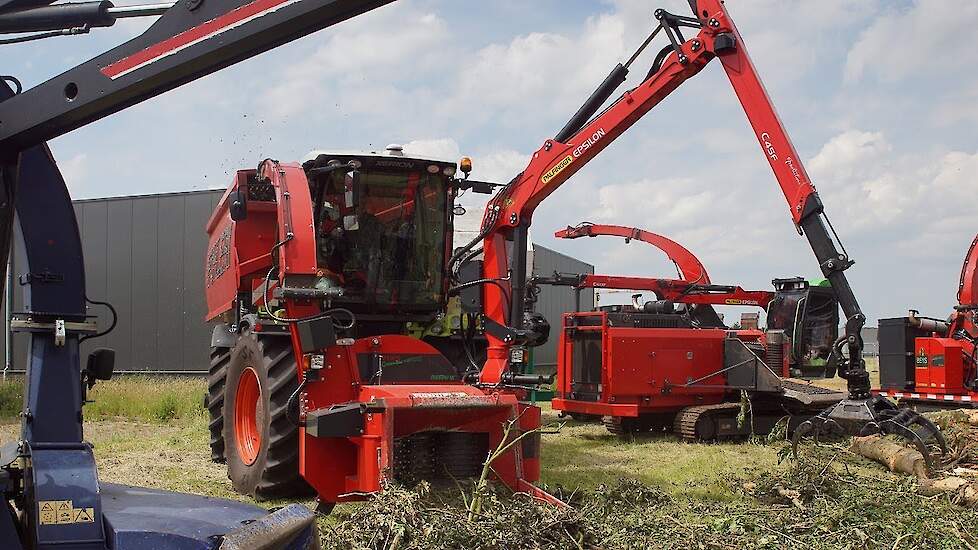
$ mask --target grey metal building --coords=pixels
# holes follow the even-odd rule
[[[190,192],[80,200],[74,202],[85,256],[88,299],[112,303],[119,315],[118,326],[110,335],[86,341],[82,346],[83,358],[92,349],[103,346],[116,349],[116,371],[160,372],[192,374],[206,372],[211,329],[204,321],[205,310],[203,265],[207,242],[205,224],[223,194],[223,189]],[[533,251],[533,274],[549,274],[555,270],[582,273],[593,273],[593,266],[535,244]],[[566,288],[548,288],[543,291],[538,307],[554,327],[559,327],[560,313],[573,309],[573,291]],[[8,355],[6,341],[0,342],[7,364],[12,371],[22,370],[26,356],[26,336],[15,335]],[[13,284],[8,286],[8,311],[23,311],[23,301],[16,279],[23,261],[21,254],[13,254]],[[556,360],[556,341],[556,336],[535,354],[536,360],[545,369],[552,368]],[[91,312],[98,315],[100,324],[109,322],[111,315],[103,308],[97,305]],[[589,291],[582,298],[582,307],[590,309],[594,301]]]

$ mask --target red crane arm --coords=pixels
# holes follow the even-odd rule
[[[582,167],[686,80],[699,72],[714,56],[714,41],[720,28],[728,28],[726,13],[721,9],[713,10],[717,21],[722,21],[722,27],[704,26],[695,38],[677,45],[677,51],[667,56],[658,70],[653,72],[638,86],[626,92],[607,109],[564,140],[549,139],[534,153],[527,167],[492,199],[487,206],[482,226],[485,280],[508,281],[509,293],[496,285],[484,285],[483,290],[488,343],[487,360],[479,379],[485,383],[500,383],[508,367],[510,342],[514,340],[494,331],[494,327],[519,327],[525,279],[525,255],[517,251],[526,249],[526,231],[537,206]],[[627,70],[620,64],[604,84],[614,79],[621,83]],[[513,263],[511,267],[506,240],[513,241]],[[510,280],[510,272],[517,274]]]
[[[527,167],[495,196],[487,207],[482,227],[485,279],[500,284],[484,285],[484,310],[489,344],[487,361],[479,379],[485,383],[503,383],[510,363],[519,364],[524,355],[509,348],[520,343],[525,287],[527,231],[536,206],[688,78],[696,75],[713,57],[719,57],[789,205],[792,219],[808,240],[824,274],[829,279],[846,316],[845,344],[851,358],[861,358],[862,346],[861,331],[865,318],[843,271],[853,264],[843,250],[839,252],[824,220],[822,204],[754,68],[741,37],[720,0],[692,0],[695,19],[676,16],[656,9],[655,15],[668,36],[673,47],[642,83],[625,93],[596,117],[590,117],[623,79],[628,67],[618,66],[555,139],[548,139],[533,155]],[[837,353],[843,364],[839,374],[850,382],[850,396],[857,399],[870,396],[869,378],[859,359],[854,359],[851,365]],[[698,27],[696,36],[683,42],[678,26]]]
[[[718,286],[697,284],[691,281],[678,279],[662,279],[642,277],[614,276],[594,274],[584,274],[576,286],[580,288],[599,288],[636,290],[653,292],[662,299],[689,304],[733,305],[754,306],[765,308],[774,297],[774,293],[769,291],[754,291],[746,290],[739,286]]]
[[[710,284],[710,278],[704,265],[692,252],[678,243],[668,238],[658,234],[636,228],[622,226],[584,223],[574,227],[569,226],[565,229],[554,232],[557,238],[573,239],[582,237],[609,236],[623,237],[627,243],[631,240],[638,240],[652,245],[662,250],[677,267],[683,280],[699,284]]]

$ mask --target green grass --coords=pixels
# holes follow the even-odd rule
[[[198,377],[152,376],[129,375],[116,377],[112,380],[98,383],[88,394],[89,403],[85,405],[84,412],[86,419],[95,420],[115,418],[145,422],[167,422],[198,419],[206,412],[203,405],[203,396],[206,391],[206,380]],[[23,377],[8,377],[7,382],[0,382],[0,419],[14,418],[22,408]]]
[[[688,443],[670,435],[649,435],[623,440],[611,436],[601,425],[568,422],[559,433],[543,435],[541,484],[572,499],[586,519],[562,519],[570,529],[580,522],[601,548],[669,547],[674,548],[757,548],[800,547],[831,548],[958,547],[959,531],[978,545],[978,515],[973,511],[957,507],[942,499],[919,497],[911,482],[846,452],[844,445],[816,448],[808,444],[802,451],[815,470],[799,470],[792,461],[778,462],[786,443]],[[200,401],[206,385],[202,379],[131,376],[100,384],[90,396],[96,402],[86,406],[85,437],[94,443],[101,480],[249,501],[233,491],[223,465],[210,462],[206,414]],[[462,505],[457,490],[420,503],[409,515],[398,501],[343,505],[319,523],[328,547],[352,548],[353,540],[364,542],[387,525],[417,533],[433,529],[484,532],[498,543],[485,542],[484,548],[508,547],[500,533],[514,513],[539,514],[505,496],[494,499],[481,526],[450,524],[446,509]],[[20,380],[0,384],[0,442],[16,438],[19,430],[15,415],[20,406]],[[635,480],[665,496],[652,503],[635,498],[628,492],[605,503],[601,494],[618,494],[622,479]],[[804,509],[797,509],[777,493],[782,488],[804,492]],[[555,412],[544,406],[544,423],[557,423]],[[526,547],[551,548],[527,535]],[[274,501],[261,504],[272,508],[285,502]],[[535,521],[550,522],[549,511]],[[381,543],[363,543],[369,549]],[[422,548],[406,543],[403,548]]]
[[[206,391],[206,381],[202,378],[124,376],[111,381],[98,384],[89,394],[89,399],[94,402],[86,405],[85,412],[87,418],[121,418],[138,420],[148,422],[167,422],[180,419],[195,419],[201,417],[206,411],[203,404],[203,396]]]
[[[21,410],[23,405],[23,379],[19,376],[9,376],[5,379],[0,381],[0,419],[9,419],[17,416]]]
[[[559,434],[545,435],[541,481],[550,486],[558,486],[567,490],[582,489],[595,489],[602,485],[610,486],[622,477],[636,479],[675,495],[680,494],[710,500],[725,501],[734,498],[729,489],[729,478],[777,469],[779,446],[745,442],[725,443],[688,443],[671,434],[642,435],[624,439],[611,435],[601,424],[568,422]],[[544,422],[555,422],[557,417],[544,406]]]

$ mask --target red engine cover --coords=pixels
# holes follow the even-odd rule
[[[725,331],[718,329],[612,327],[608,325],[606,314],[598,313],[565,314],[565,320],[573,315],[600,316],[603,322],[598,326],[565,326],[561,334],[558,362],[558,395],[553,402],[554,409],[577,413],[616,416],[636,416],[642,413],[674,411],[691,405],[721,403],[727,390],[719,386],[725,385],[724,375],[716,373],[723,368]],[[593,363],[600,360],[600,384],[596,387],[597,395],[583,396],[579,383],[583,362]],[[589,332],[600,335],[600,359],[592,354],[585,359],[583,354],[589,353],[576,335]]]
[[[915,341],[915,388],[917,392],[926,393],[963,393],[964,369],[963,361],[965,352],[962,342],[950,338],[918,337]]]

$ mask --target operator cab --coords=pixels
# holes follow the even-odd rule
[[[813,283],[798,277],[782,279],[774,279],[775,295],[767,307],[767,331],[782,330],[791,343],[790,352],[791,376],[801,378],[822,378],[834,376],[833,368],[829,363],[832,347],[839,335],[839,307],[835,293],[826,280]]]
[[[344,294],[333,302],[360,313],[430,313],[444,308],[447,301],[446,261],[452,245],[451,233],[454,201],[456,164],[448,161],[405,155],[401,146],[389,145],[384,151],[363,153],[314,151],[302,162],[309,181],[316,235],[317,264],[331,284],[341,287]]]

